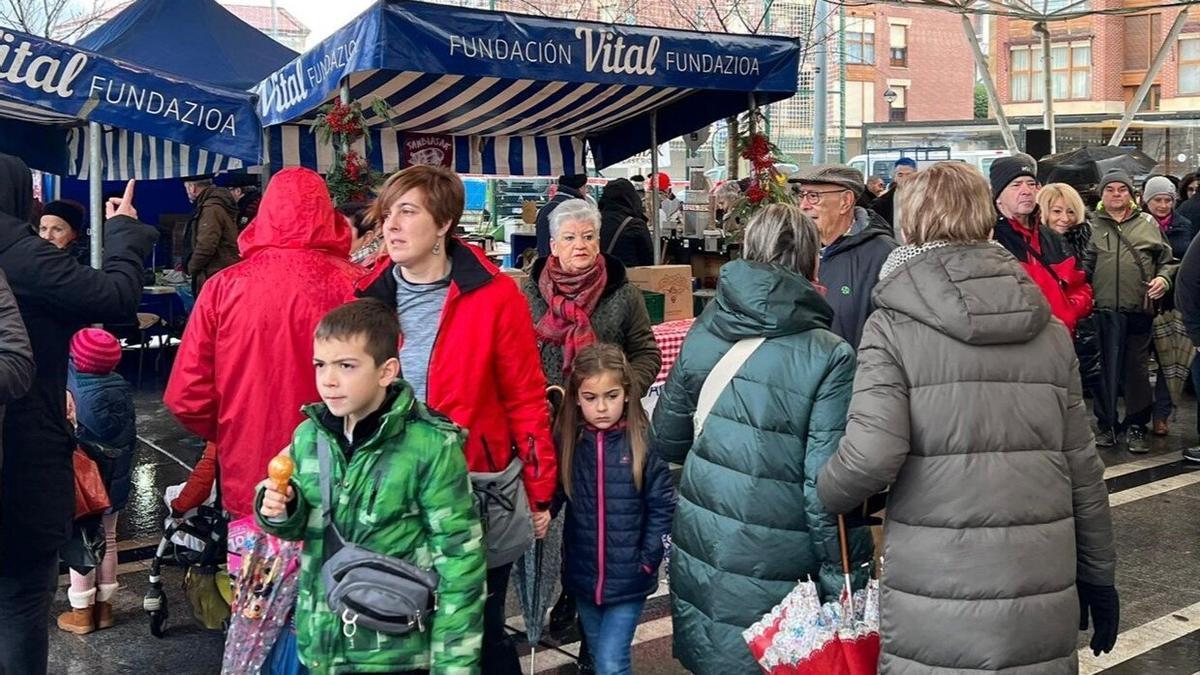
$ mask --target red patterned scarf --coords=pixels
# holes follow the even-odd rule
[[[538,282],[539,291],[548,304],[548,310],[537,324],[536,331],[540,339],[563,347],[563,373],[569,373],[576,354],[582,349],[596,341],[590,320],[590,316],[597,306],[607,281],[606,263],[603,256],[598,256],[594,265],[586,271],[578,274],[570,274],[563,270],[556,257],[550,256]]]

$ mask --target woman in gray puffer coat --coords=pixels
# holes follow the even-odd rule
[[[1069,675],[1077,672],[1077,625],[1091,616],[1097,629],[1091,645],[1096,653],[1111,650],[1117,634],[1118,606],[1114,582],[1115,555],[1107,492],[1081,394],[1078,368],[1069,335],[1013,256],[988,240],[992,223],[990,192],[984,178],[967,165],[944,163],[916,174],[902,195],[902,212],[919,215],[904,222],[906,246],[893,251],[874,290],[875,311],[865,326],[845,437],[817,480],[819,499],[832,512],[847,512],[889,486],[881,598],[882,675],[948,675],[968,672],[1013,675]]]

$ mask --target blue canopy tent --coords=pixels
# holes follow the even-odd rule
[[[3,29],[0,33],[0,118],[6,121],[0,148],[19,154],[32,167],[57,172],[67,163],[68,172],[90,179],[93,233],[100,232],[100,179],[152,178],[167,175],[185,175],[240,167],[244,163],[257,164],[261,156],[261,129],[252,95],[183,81],[67,45]],[[55,141],[42,145],[12,135],[39,127],[40,136]],[[94,235],[94,247],[102,239]]]
[[[243,21],[213,0],[136,0],[111,19],[78,41],[77,46],[103,55],[148,67],[193,81],[239,90],[249,90],[276,70],[296,57],[296,53]]]
[[[771,37],[721,35],[548,18],[423,3],[409,0],[381,0],[349,24],[259,84],[260,113],[268,130],[269,161],[273,167],[303,165],[323,171],[332,166],[333,150],[318,143],[309,125],[320,107],[342,94],[364,103],[372,144],[366,155],[374,167],[390,172],[415,163],[441,163],[461,173],[542,176],[585,172],[587,151],[600,169],[653,147],[657,138],[674,138],[751,107],[789,98],[797,90],[800,46],[797,40]],[[389,119],[368,110],[376,100],[386,101]]]

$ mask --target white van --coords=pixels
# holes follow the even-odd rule
[[[960,161],[968,163],[978,169],[984,176],[988,175],[991,165],[996,159],[1012,155],[1006,150],[958,151],[951,150],[947,159],[943,153],[931,152],[924,154],[933,155],[929,159],[917,158],[918,167],[922,168],[941,161]],[[878,175],[890,184],[895,162],[901,158],[901,151],[872,151],[869,156],[870,166],[868,168],[868,155],[858,155],[849,160],[848,165],[862,173],[865,181],[870,175]],[[914,152],[904,152],[904,155],[912,157]]]

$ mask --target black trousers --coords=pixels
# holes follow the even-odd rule
[[[484,629],[482,655],[482,675],[518,675],[522,672],[515,645],[508,637],[505,627],[505,609],[509,580],[513,565],[509,564],[487,570],[487,593],[484,609]]]
[[[0,675],[46,675],[48,666],[49,615],[58,576],[58,556],[56,551],[37,553],[5,550],[4,562],[0,567]]]
[[[1092,400],[1099,429],[1119,431],[1132,426],[1146,426],[1152,419],[1153,392],[1149,382],[1148,361],[1152,339],[1152,317],[1145,314],[1097,310],[1095,320],[1101,355],[1101,375]],[[1121,421],[1116,401],[1123,392],[1125,403],[1125,419]]]

